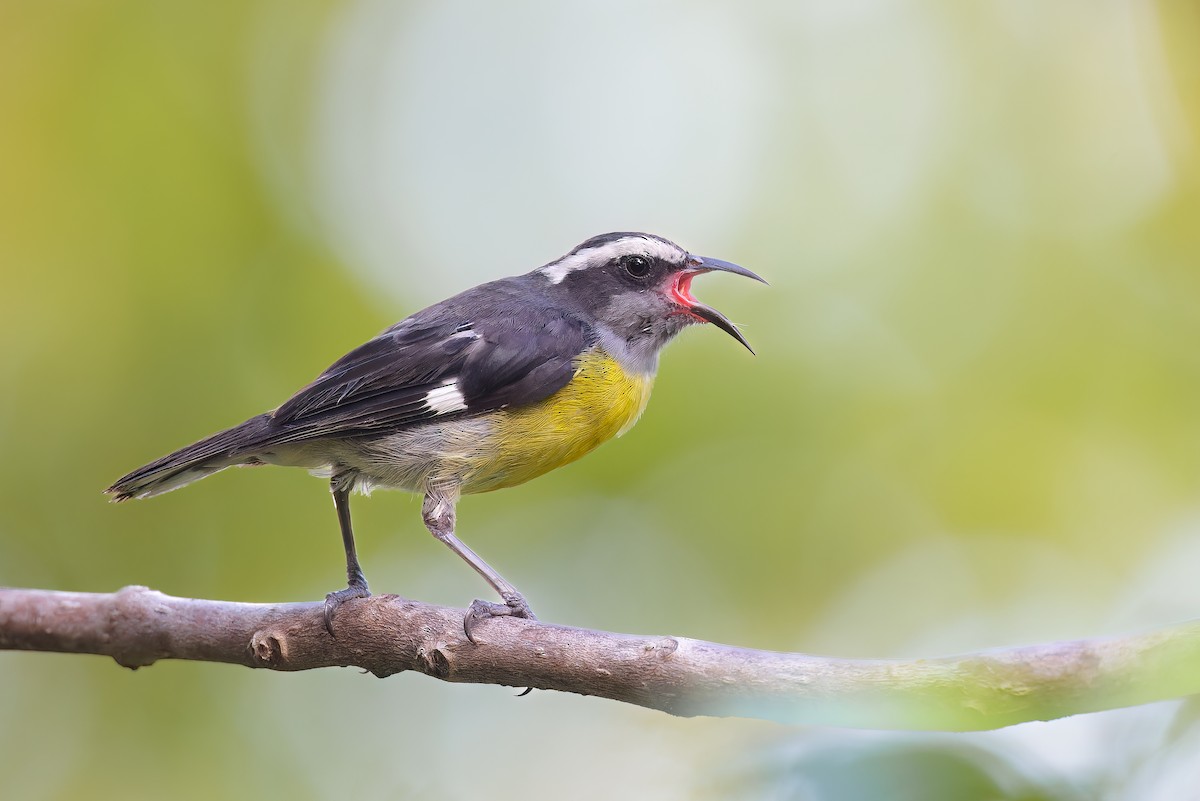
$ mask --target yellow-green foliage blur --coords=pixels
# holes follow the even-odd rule
[[[525,593],[545,621],[847,656],[919,655],[1122,632],[1200,615],[1200,11],[1185,2],[887,0],[735,3],[236,2],[3,2],[0,9],[0,584],[93,592],[141,583],[175,595],[254,601],[315,600],[342,583],[341,545],[325,484],[297,470],[229,471],[162,498],[112,507],[100,491],[129,468],[277,404],[344,352],[414,310],[483,280],[530,270],[604,230],[647,230],[762,273],[771,288],[714,274],[696,281],[695,293],[743,325],[757,359],[714,328],[689,330],[667,351],[646,415],[630,433],[577,463],[524,486],[463,501],[458,533]],[[682,720],[594,699],[440,683],[414,674],[380,681],[348,669],[284,675],[209,664],[164,663],[133,673],[99,657],[0,653],[0,799],[759,799],[1188,798],[1200,781],[1198,709],[1173,703],[963,737],[794,730],[745,720]],[[456,606],[488,594],[476,576],[423,530],[415,498],[383,492],[354,504],[360,551],[373,589]]]

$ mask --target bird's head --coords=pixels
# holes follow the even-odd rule
[[[728,272],[766,282],[748,269],[722,260],[692,255],[677,245],[660,237],[643,233],[620,232],[600,235],[583,242],[563,257],[540,268],[534,273],[560,292],[564,292],[580,305],[602,331],[615,337],[620,345],[631,358],[653,364],[659,350],[677,333],[691,323],[712,323],[736,339],[753,353],[747,341],[736,326],[719,311],[696,300],[691,293],[691,282],[697,275],[714,271]]]

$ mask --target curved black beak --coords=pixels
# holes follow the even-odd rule
[[[716,271],[726,272],[750,278],[766,284],[765,279],[745,268],[727,261],[707,257],[691,256],[688,271],[695,275]],[[693,313],[724,331],[737,340],[753,354],[753,349],[734,323],[717,310],[702,303],[696,302],[689,308]]]

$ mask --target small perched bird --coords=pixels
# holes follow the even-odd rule
[[[474,624],[493,615],[535,618],[524,596],[455,535],[455,505],[461,495],[515,486],[577,459],[634,424],[647,404],[661,349],[688,324],[711,322],[751,349],[737,327],[718,311],[695,300],[689,289],[694,276],[714,270],[763,280],[753,272],[729,262],[692,255],[670,241],[650,234],[621,232],[592,237],[558,259],[528,273],[480,285],[411,315],[341,358],[280,406],[131,471],[106,490],[117,501],[159,495],[231,466],[280,465],[302,467],[328,477],[345,550],[348,587],[326,595],[325,624],[332,635],[334,612],[343,601],[371,595],[356,554],[349,504],[350,492],[385,487],[423,494],[422,517],[429,531],[475,569],[501,597],[503,604],[474,601],[463,622],[470,641]]]

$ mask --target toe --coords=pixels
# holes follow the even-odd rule
[[[333,629],[333,618],[336,611],[345,601],[356,598],[368,598],[371,594],[367,586],[363,584],[350,586],[339,591],[331,592],[326,595],[324,607],[324,619],[325,627],[330,636],[335,636]]]
[[[496,617],[517,617],[537,621],[536,617],[522,596],[507,597],[504,604],[492,603],[476,599],[469,607],[464,617],[463,626],[466,637],[472,644],[478,644],[473,635],[474,628],[481,621]]]

